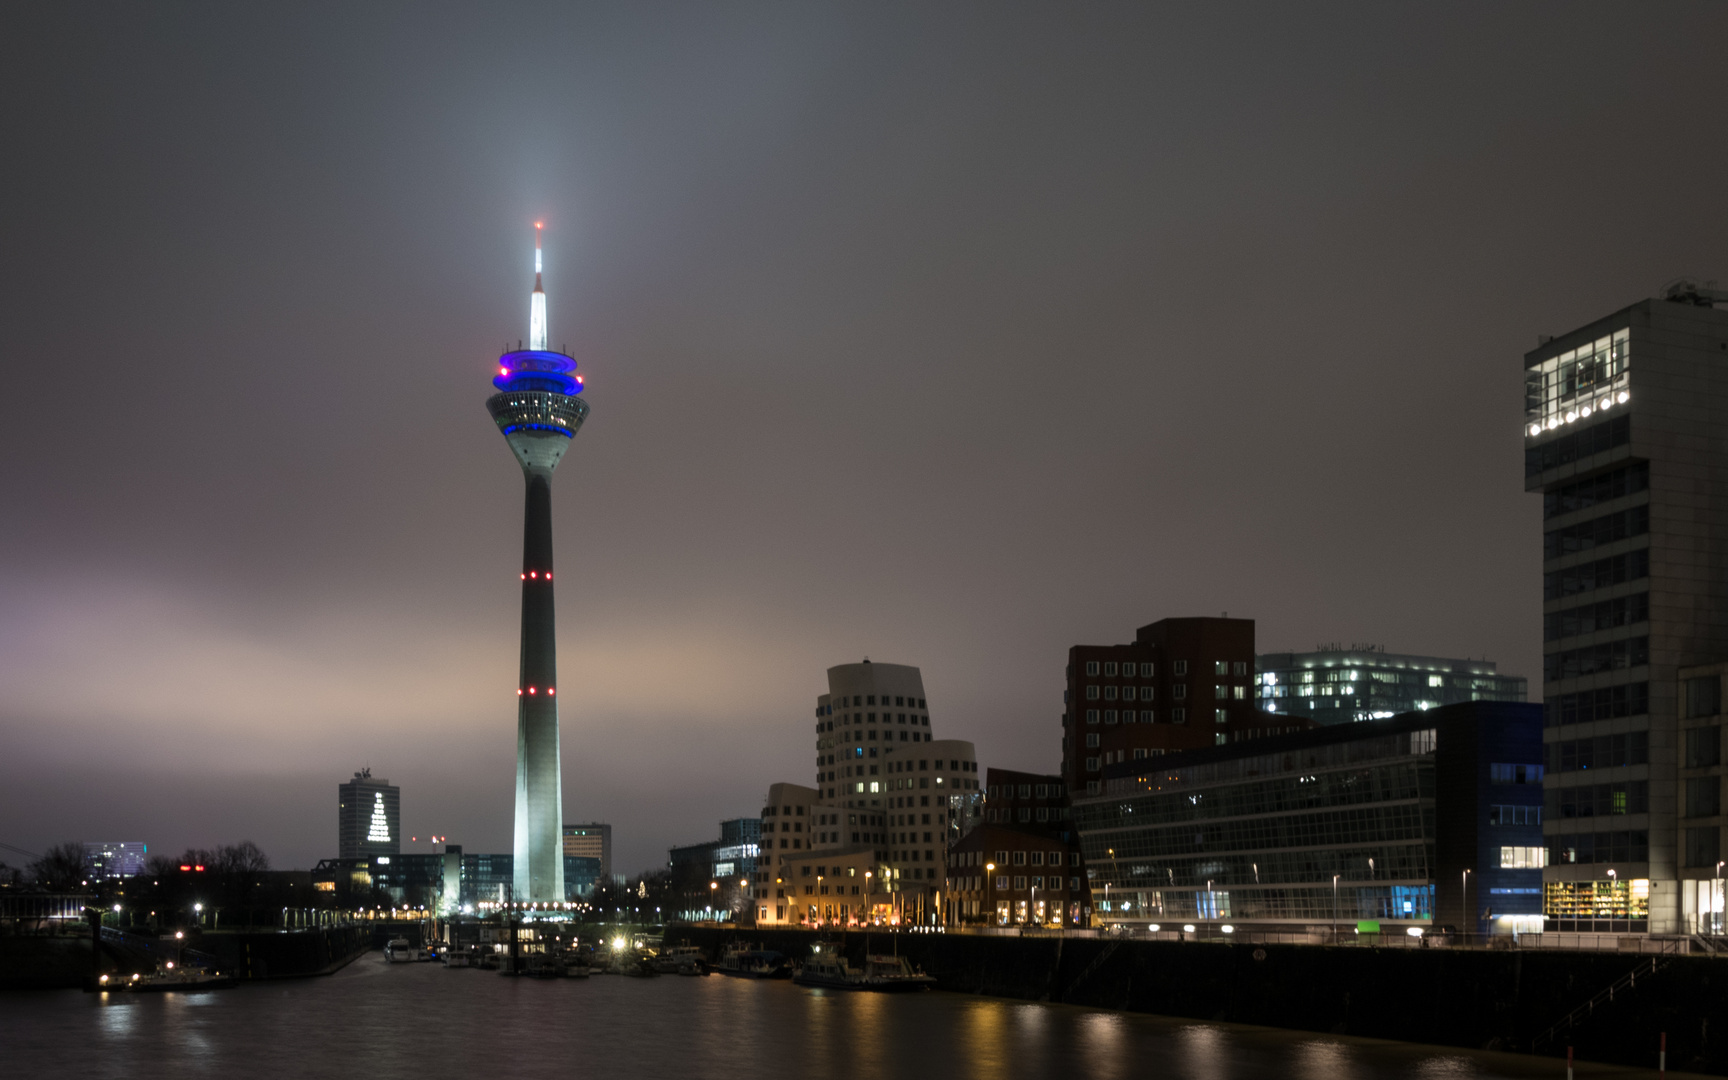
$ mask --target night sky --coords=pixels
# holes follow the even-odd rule
[[[533,220],[545,220],[551,340],[579,358],[593,409],[554,483],[566,820],[613,821],[620,872],[659,864],[668,845],[712,839],[718,818],[755,814],[769,782],[813,779],[813,707],[830,665],[870,658],[922,667],[936,736],[974,739],[983,765],[1055,771],[1067,646],[1120,642],[1161,616],[1254,617],[1262,651],[1366,640],[1396,651],[1493,658],[1510,673],[1540,675],[1539,500],[1521,491],[1521,355],[1538,342],[1648,296],[1677,275],[1728,278],[1726,5],[1556,2],[1552,4],[890,4],[6,5],[0,20],[0,841],[36,851],[64,839],[143,840],[163,851],[253,838],[284,868],[336,854],[336,785],[363,765],[403,786],[404,833],[502,852],[511,848],[522,478],[483,406],[498,350],[526,336]]]

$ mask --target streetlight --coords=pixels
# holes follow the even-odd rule
[[[1467,891],[1467,878],[1471,872],[1468,868],[1461,872],[1461,920],[1467,925],[1471,924],[1470,908]],[[1610,870],[1610,876],[1614,872]]]
[[[1339,874],[1333,874],[1332,880],[1334,895],[1334,907],[1332,921],[1332,934],[1333,942],[1337,943],[1338,903],[1338,890]]]
[[[987,871],[987,918],[993,919],[995,910],[994,891],[994,871],[996,867],[993,862],[988,862],[985,867]]]
[[[1718,861],[1715,868],[1716,872],[1716,881],[1714,894],[1712,898],[1711,925],[1713,933],[1720,932],[1723,892],[1722,880],[1723,876],[1724,861]]]

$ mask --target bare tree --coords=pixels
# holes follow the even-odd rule
[[[214,854],[213,868],[219,872],[230,873],[238,872],[245,873],[267,871],[270,865],[267,855],[251,840],[243,840],[237,844],[221,846]]]
[[[213,869],[217,860],[217,853],[208,849],[196,848],[187,848],[181,855],[177,865],[191,866],[206,869]]]
[[[50,848],[29,866],[30,872],[38,884],[45,888],[65,891],[80,888],[84,879],[84,848],[80,842],[65,842]]]

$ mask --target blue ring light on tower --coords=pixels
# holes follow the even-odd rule
[[[572,357],[557,352],[531,349],[507,352],[499,358],[500,373],[492,379],[493,385],[502,392],[542,391],[573,396],[582,393],[582,376],[569,374],[579,367]]]

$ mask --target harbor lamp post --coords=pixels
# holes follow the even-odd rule
[[[1337,944],[1338,914],[1338,892],[1339,874],[1333,874],[1332,879],[1334,898],[1332,925],[1332,935],[1333,943]]]
[[[1710,913],[1710,933],[1720,933],[1723,908],[1723,875],[1724,861],[1718,861],[1715,866],[1716,878]]]
[[[995,917],[994,884],[994,871],[996,867],[993,862],[987,862],[986,866],[987,874],[986,880],[987,886],[986,915],[987,921],[994,921]]]
[[[1461,872],[1461,919],[1466,927],[1474,924],[1470,913],[1471,909],[1468,901],[1467,886],[1467,879],[1472,870],[1466,869]],[[1465,930],[1467,935],[1474,931]],[[1611,869],[1610,875],[1614,874]]]

